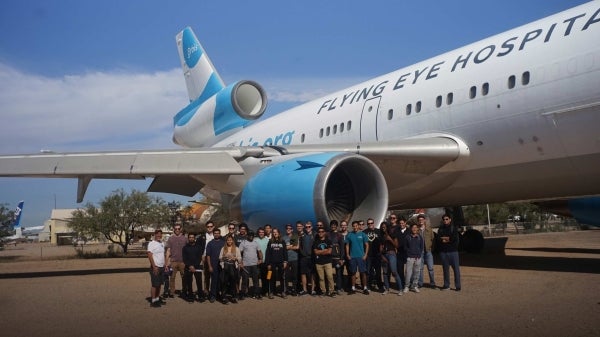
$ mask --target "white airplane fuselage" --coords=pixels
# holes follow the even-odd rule
[[[587,198],[600,193],[600,2],[593,1],[333,93],[260,121],[266,107],[266,93],[256,82],[244,80],[225,85],[191,28],[187,26],[175,36],[190,103],[175,115],[173,140],[187,149],[82,153],[50,153],[0,156],[0,176],[78,178],[77,199],[81,203],[91,179],[154,179],[148,190],[192,196],[199,192],[222,199],[232,219],[244,221],[254,228],[268,223],[283,229],[284,224],[299,220],[306,221],[354,220],[372,218],[378,223],[384,220],[388,209],[453,206],[522,200],[569,202],[567,208],[575,218],[595,224],[600,216],[600,198]]]
[[[462,145],[460,158],[431,173],[418,160],[400,162],[378,158],[373,160],[385,177],[389,192],[390,207],[425,207],[472,204],[487,202],[593,195],[600,193],[600,63],[600,18],[598,3],[592,2],[503,33],[334,93],[253,124],[215,143],[214,147],[264,145],[286,146],[316,144],[388,142],[401,139],[445,136],[456,139]]]

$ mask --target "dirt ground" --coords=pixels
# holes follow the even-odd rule
[[[461,255],[462,292],[423,289],[420,294],[408,293],[403,296],[372,294],[341,295],[336,298],[294,297],[258,300],[247,299],[237,304],[188,303],[178,298],[168,300],[168,305],[161,308],[150,308],[144,297],[149,295],[149,277],[146,271],[147,261],[143,258],[101,259],[79,260],[64,257],[74,255],[74,247],[49,247],[42,244],[21,244],[0,252],[0,330],[3,336],[264,336],[458,336],[600,336],[600,230],[508,236],[505,255]],[[443,284],[441,267],[436,259],[435,272],[437,285]]]

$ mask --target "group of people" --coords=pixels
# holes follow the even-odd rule
[[[392,214],[387,222],[383,222],[376,229],[374,220],[353,221],[349,231],[347,222],[332,220],[327,227],[322,221],[317,221],[314,229],[311,221],[285,225],[285,234],[268,225],[258,228],[255,235],[244,222],[240,224],[230,223],[225,235],[211,222],[206,223],[206,233],[199,235],[193,233],[183,234],[181,225],[174,225],[174,234],[163,244],[161,230],[156,230],[153,239],[148,246],[148,255],[151,266],[151,306],[158,307],[166,304],[165,298],[174,297],[176,276],[180,274],[182,285],[180,296],[188,301],[234,303],[249,297],[256,299],[293,296],[320,295],[335,297],[343,292],[350,294],[361,292],[366,295],[376,290],[385,295],[391,292],[391,276],[395,281],[398,296],[410,291],[418,293],[424,285],[423,272],[427,266],[430,288],[436,288],[433,265],[434,248],[438,251],[443,268],[444,280],[441,290],[450,289],[450,266],[453,270],[455,290],[461,291],[458,251],[459,231],[452,224],[450,215],[444,215],[436,236],[423,215],[417,216],[417,222],[408,227],[406,219]],[[164,292],[161,298],[160,290],[164,283]]]

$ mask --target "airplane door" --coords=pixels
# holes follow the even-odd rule
[[[369,99],[366,101],[363,107],[361,115],[360,130],[360,142],[377,141],[378,139],[377,129],[378,114],[379,106],[381,98],[380,96]]]

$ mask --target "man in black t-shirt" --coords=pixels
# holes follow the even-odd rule
[[[335,297],[333,278],[332,259],[332,243],[323,227],[317,229],[317,237],[314,241],[312,247],[315,258],[315,265],[319,279],[321,292],[326,290],[325,278],[327,279],[328,287],[326,292],[327,296]]]

